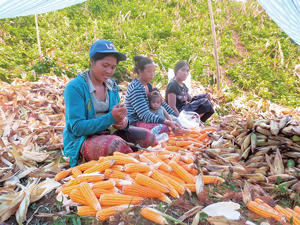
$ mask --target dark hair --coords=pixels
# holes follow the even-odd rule
[[[134,56],[135,65],[134,72],[138,74],[138,70],[144,71],[146,65],[148,64],[152,64],[154,63],[153,60],[148,57],[136,56]]]
[[[119,58],[117,54],[111,53],[100,53],[98,52],[94,54],[91,58],[91,60],[95,61],[94,62],[95,64],[95,62],[104,58],[108,56],[112,56],[116,58],[117,60],[117,65],[119,62]]]
[[[149,103],[152,99],[156,98],[160,98],[162,101],[162,96],[159,91],[158,89],[154,89],[148,96]]]
[[[176,65],[174,69],[174,73],[176,77],[176,74],[180,68],[181,69],[183,66],[187,65],[189,68],[189,65],[187,61],[181,60],[183,61],[179,61]]]

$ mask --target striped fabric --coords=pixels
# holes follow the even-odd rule
[[[128,119],[130,124],[134,123],[135,122],[142,121],[148,123],[163,123],[164,121],[165,120],[156,115],[152,113],[149,109],[149,103],[144,86],[136,79],[132,81],[128,87],[125,99],[126,105],[128,111],[127,116]],[[162,106],[163,106],[170,115],[175,115],[174,111],[169,107],[167,103],[163,102]],[[148,83],[148,86],[150,93],[153,89],[152,84]]]
[[[300,0],[257,0],[266,11],[269,15],[284,32],[299,45],[300,45]]]
[[[40,14],[65,8],[66,7],[87,1],[85,0],[0,0],[0,19],[7,18],[37,14]]]

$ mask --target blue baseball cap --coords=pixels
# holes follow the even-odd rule
[[[100,53],[111,53],[115,54],[118,58],[119,61],[123,61],[127,59],[126,55],[117,51],[116,50],[112,42],[105,40],[98,40],[92,44],[89,53],[89,57],[91,58],[94,54],[99,52]]]

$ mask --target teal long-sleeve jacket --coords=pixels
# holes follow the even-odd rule
[[[89,71],[86,71],[75,78],[68,83],[66,87],[64,92],[65,110],[65,115],[66,127],[64,128],[63,135],[64,152],[65,156],[70,157],[70,166],[73,167],[77,165],[78,157],[79,159],[80,149],[82,144],[86,138],[97,133],[108,129],[110,125],[114,124],[116,122],[111,113],[112,107],[119,103],[120,99],[118,91],[118,86],[113,80],[109,79],[106,83],[108,88],[109,98],[109,111],[107,114],[97,118],[92,97],[89,91],[89,87],[83,77],[88,76]]]

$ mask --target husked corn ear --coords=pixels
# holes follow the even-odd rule
[[[183,161],[184,162],[188,164],[194,163],[194,160],[189,156],[182,156],[181,158]]]
[[[125,170],[124,166],[120,165],[114,165],[110,168],[113,170],[120,171],[120,172],[124,172]]]
[[[110,178],[112,178],[125,179],[127,175],[126,173],[110,169],[106,169],[104,173],[104,175]]]
[[[162,196],[163,194],[162,192],[155,189],[149,187],[145,187],[140,185],[124,185],[122,189],[124,194],[126,195],[137,196],[149,198],[158,198]]]
[[[94,160],[91,161],[86,163],[84,163],[75,167],[76,169],[77,167],[80,171],[84,171],[97,164],[98,164],[98,162]]]
[[[107,160],[109,161],[105,161],[94,166],[86,170],[85,170],[84,174],[87,174],[95,172],[102,172],[107,169],[111,167],[116,161],[114,160]]]
[[[81,169],[80,171],[77,167],[73,167],[75,168],[72,168],[71,172],[74,178],[76,178],[80,175],[82,175]]]
[[[140,162],[142,162],[146,163],[151,166],[155,164],[154,163],[146,157],[144,155],[140,155],[139,158]]]
[[[119,188],[118,190],[115,186],[114,188],[108,189],[94,188],[92,189],[96,197],[99,198],[102,194],[107,193],[118,193]]]
[[[142,209],[140,214],[145,218],[152,221],[157,224],[162,224],[160,225],[168,224],[167,220],[162,216],[152,211],[151,211],[145,207],[145,208]]]
[[[119,206],[115,206],[102,209],[97,212],[96,217],[97,219],[101,221],[105,221],[109,219],[109,217],[113,215],[118,213],[118,211],[114,211],[117,209],[123,206],[117,205]]]
[[[196,192],[196,184],[182,184],[192,192]]]
[[[98,211],[93,208],[94,207],[88,206],[79,206],[78,208],[77,215],[80,216],[90,216],[95,217],[97,212]]]
[[[249,201],[248,205],[247,203],[247,208],[254,213],[262,217],[267,218],[274,218],[280,220],[282,219],[282,215],[280,213],[273,209],[268,208],[254,201]]]
[[[131,181],[126,180],[122,179],[115,178],[111,178],[108,180],[113,180],[115,182],[115,186],[121,186],[128,185],[132,185],[133,182]]]
[[[298,225],[300,225],[300,220],[290,212],[287,210],[278,205],[276,205],[275,208],[278,212],[283,214],[290,220],[292,216],[293,218],[293,224]]]
[[[299,206],[295,206],[294,209],[295,212],[300,213],[300,207]]]
[[[186,189],[184,185],[183,187],[183,184],[179,183],[171,178],[166,176],[165,177],[166,179],[174,188],[180,195],[183,195]]]
[[[188,173],[188,172],[175,162],[174,161],[170,161],[168,165],[172,167],[175,173],[183,180],[187,183],[195,183],[194,178],[191,174]]]
[[[165,185],[153,179],[142,174],[138,173],[135,179],[135,181],[141,185],[155,189],[161,191],[162,193],[166,193],[169,192],[169,188]]]
[[[170,204],[172,204],[172,202],[167,195],[163,194],[164,195],[158,198],[158,199],[163,202]]]
[[[113,193],[115,194],[109,193],[105,193],[100,196],[100,204],[103,205],[115,205],[130,204],[135,205],[133,204],[138,204],[142,202],[143,198],[137,196],[133,196],[120,194]]]
[[[127,163],[129,164],[125,164],[124,169],[125,167],[125,172],[149,172],[151,169],[151,167],[142,163]]]
[[[74,201],[83,205],[89,205],[89,204],[82,194],[79,188],[80,187],[73,189],[70,194],[70,199]]]
[[[71,195],[69,194],[75,189],[79,187],[79,185],[73,185],[66,187],[62,188],[62,190],[61,190],[63,194]]]
[[[96,182],[104,180],[104,176],[101,174],[82,174],[84,175],[80,175],[75,179],[79,182],[77,183],[88,182]]]
[[[216,183],[220,183],[220,184],[224,182],[224,179],[220,177],[215,176],[203,175],[204,184]]]
[[[135,179],[137,174],[141,172],[132,172],[131,174],[130,172],[130,177],[133,179]],[[151,175],[151,171],[147,172],[140,173],[146,176],[150,176]]]
[[[58,181],[59,181],[66,177],[70,175],[70,171],[68,170],[64,170],[66,171],[62,171],[58,173],[55,177],[55,180]]]
[[[177,176],[175,176],[169,173],[162,170],[158,170],[160,173],[166,177],[168,177],[176,181],[181,184],[183,184],[186,182]]]
[[[83,196],[87,201],[91,207],[92,207],[97,211],[101,209],[100,203],[99,202],[95,194],[87,182],[82,182],[79,187],[80,190]]]
[[[296,212],[289,208],[287,208],[285,209],[293,215],[291,216],[297,217],[299,219],[300,218],[300,214]]]
[[[151,156],[146,157],[154,163],[156,163],[160,162],[161,164],[159,168],[160,169],[164,171],[169,172],[173,171],[173,169],[167,164],[163,161],[157,157],[152,155],[149,155]]]
[[[151,177],[157,180],[168,187],[170,190],[169,194],[174,198],[179,198],[179,195],[175,188],[168,182],[169,181],[165,179],[165,177],[156,170],[153,170],[152,173]]]
[[[115,155],[113,156],[109,156],[105,157],[104,161],[105,160],[106,161],[112,159],[116,161],[115,164],[121,165],[131,163],[136,163],[140,162],[136,159],[130,156],[126,156],[128,155],[124,156]]]
[[[97,188],[106,189],[110,189],[115,187],[115,183],[117,183],[113,180],[109,179],[110,180],[100,181],[96,183],[94,183],[92,188]]]
[[[181,154],[180,153],[176,153],[172,158],[171,161],[174,161],[178,163],[179,162],[181,158]],[[175,147],[175,146],[174,145],[174,147]]]

